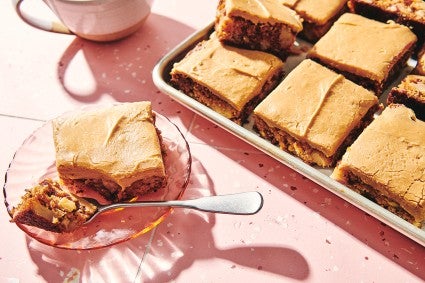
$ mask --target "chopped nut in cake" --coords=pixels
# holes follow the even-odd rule
[[[67,232],[71,232],[78,228],[92,216],[96,212],[97,207],[83,199],[77,197],[62,189],[58,182],[47,179],[41,182],[33,188],[27,190],[26,194],[22,198],[20,204],[12,209],[12,221],[16,223],[28,225],[49,231],[60,233]]]

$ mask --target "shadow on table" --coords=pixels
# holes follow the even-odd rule
[[[152,70],[156,63],[168,52],[190,34],[195,31],[192,28],[174,20],[157,14],[152,13],[142,27],[134,34],[122,40],[108,43],[98,43],[89,41],[76,37],[64,52],[58,64],[57,75],[64,89],[73,99],[85,103],[94,103],[98,101],[104,96],[111,97],[116,101],[127,102],[146,100],[157,100],[160,93],[152,82]]]
[[[28,248],[31,258],[38,267],[38,274],[48,282],[62,282],[66,280],[70,282],[167,282],[172,278],[176,278],[189,267],[198,261],[220,258],[230,262],[229,271],[241,266],[299,280],[307,278],[309,274],[309,265],[300,253],[290,248],[274,246],[256,246],[245,244],[227,249],[220,249],[215,245],[212,233],[215,223],[215,214],[183,209],[176,209],[173,213],[174,219],[171,226],[166,220],[161,224],[163,229],[156,229],[137,238],[111,247],[86,251],[64,250],[44,245],[28,237]],[[190,184],[183,198],[195,198],[203,196],[214,195],[214,186],[207,173],[200,162],[194,159]]]
[[[43,278],[45,282],[109,282],[133,282],[150,237],[152,233],[147,233],[133,240],[110,247],[94,250],[84,250],[80,251],[59,249],[42,244],[27,236],[27,241],[29,253],[33,261],[38,267],[38,275]]]
[[[394,262],[420,278],[425,279],[425,269],[421,264],[425,256],[425,251],[424,247],[412,240],[363,211],[350,204],[327,190],[319,186],[309,179],[300,175],[291,169],[270,157],[270,165],[259,164],[257,156],[259,152],[249,145],[247,151],[224,150],[220,151],[229,158],[233,160],[244,160],[244,162],[237,162],[253,173],[264,179],[272,185],[298,201],[322,217],[327,219],[337,225],[348,233]],[[220,136],[222,140],[232,140],[233,136],[224,130],[216,127],[210,127],[211,131],[204,131],[196,137],[199,138],[207,143],[215,137]],[[368,259],[368,255],[363,256],[366,264]],[[282,176],[286,177],[282,183]],[[331,241],[325,244],[332,245]],[[246,147],[239,144],[242,149]],[[219,133],[216,131],[223,131]]]
[[[176,117],[173,121],[179,126],[184,125],[181,129],[188,128],[194,113],[190,111],[157,89],[152,80],[152,70],[158,61],[175,46],[190,34],[194,32],[192,28],[174,20],[157,14],[151,14],[143,26],[134,34],[122,40],[109,43],[98,43],[89,41],[76,37],[64,52],[58,64],[57,72],[58,78],[67,94],[73,99],[84,104],[96,104],[103,99],[121,102],[130,102],[146,100],[151,101],[153,110],[169,118]]]
[[[260,246],[242,242],[231,248],[223,249],[216,246],[212,232],[215,225],[215,214],[194,211],[176,210],[172,222],[168,223],[164,222],[160,229],[156,230],[155,241],[149,246],[149,252],[142,264],[138,278],[143,282],[167,282],[178,277],[183,272],[191,266],[205,260],[222,259],[224,266],[228,262],[228,269],[219,270],[222,279],[226,277],[225,273],[229,272],[233,278],[245,268],[271,273],[277,276],[301,280],[306,279],[309,275],[309,267],[305,258],[298,252],[290,248],[279,246]],[[185,198],[194,198],[204,195],[214,195],[214,185],[207,175],[200,161],[194,160],[192,165],[194,177]],[[200,270],[198,279],[202,281],[202,271]],[[208,279],[214,281],[213,277]],[[235,241],[241,240],[238,237]]]

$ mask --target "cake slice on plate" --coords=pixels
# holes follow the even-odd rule
[[[147,101],[142,102],[124,103],[99,109],[86,110],[56,119],[53,123],[53,134],[56,153],[56,165],[60,180],[68,187],[70,191],[78,195],[85,195],[96,192],[108,202],[127,200],[140,196],[150,191],[160,189],[166,185],[166,173],[162,154],[161,137],[155,126],[155,114],[151,108],[151,103]]]

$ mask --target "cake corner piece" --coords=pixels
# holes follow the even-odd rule
[[[425,200],[423,196],[425,192],[425,157],[424,153],[425,147],[425,122],[416,118],[413,111],[401,104],[391,104],[385,108],[381,114],[368,126],[354,143],[349,147],[341,160],[335,168],[331,176],[334,179],[346,185],[350,188],[375,202],[394,214],[416,226],[420,227],[425,219]]]

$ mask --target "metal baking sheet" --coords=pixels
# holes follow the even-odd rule
[[[244,126],[238,125],[209,108],[200,103],[173,87],[170,82],[170,76],[169,74],[174,63],[179,61],[184,55],[200,41],[207,38],[213,31],[213,22],[204,28],[192,34],[162,58],[156,65],[153,70],[153,80],[156,86],[163,92],[167,94],[175,100],[191,110],[252,145],[277,160],[327,189],[331,192],[359,208],[408,237],[425,247],[425,225],[419,228],[411,224],[366,198],[338,182],[330,178],[333,169],[324,169],[308,165],[298,158],[282,150],[268,141],[260,137],[252,128],[252,121]],[[304,59],[305,54],[301,53],[298,55],[290,56],[285,63],[285,72],[286,74],[296,66],[300,61]],[[411,59],[409,62],[410,69],[405,70],[404,75],[417,63]],[[297,40],[296,44],[302,45],[306,43],[301,40]]]

